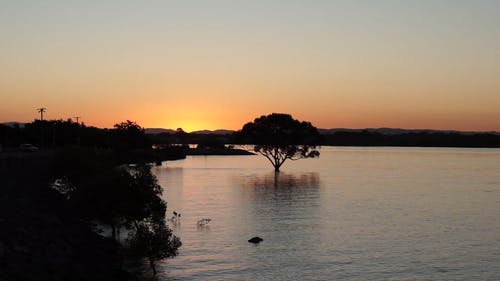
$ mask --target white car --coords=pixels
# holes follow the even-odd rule
[[[40,150],[37,147],[31,144],[22,144],[19,146],[19,150],[25,152],[37,152]]]

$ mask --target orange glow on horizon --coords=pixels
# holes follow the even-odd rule
[[[157,1],[146,6],[137,1],[104,5],[97,1],[63,1],[57,5],[36,1],[14,1],[2,7],[2,51],[0,55],[0,122],[30,122],[39,117],[35,108],[47,107],[46,119],[67,119],[78,115],[86,125],[107,128],[126,120],[131,120],[146,128],[158,127],[171,129],[182,128],[187,131],[224,129],[237,130],[256,117],[275,112],[291,114],[296,119],[309,121],[318,128],[375,128],[432,129],[478,131],[500,131],[500,69],[498,1],[406,1],[397,5],[372,1],[354,4],[349,1],[318,1],[313,4],[306,1],[285,6],[281,1],[268,0],[256,5],[242,5],[236,1],[206,1],[207,5],[193,5],[185,1]],[[110,12],[120,8],[120,13]]]
[[[182,128],[187,132],[202,130],[215,130],[219,129],[240,130],[245,123],[253,121],[257,117],[275,112],[291,114],[295,119],[311,122],[316,127],[325,129],[336,128],[351,128],[355,129],[387,127],[391,128],[414,129],[456,130],[467,131],[500,131],[500,113],[496,112],[494,108],[473,108],[469,111],[460,110],[458,114],[449,109],[442,109],[440,104],[425,107],[405,107],[401,109],[388,104],[383,107],[373,102],[360,103],[356,101],[344,99],[338,102],[331,102],[326,97],[324,101],[318,100],[312,100],[308,103],[298,101],[291,98],[289,104],[280,103],[271,99],[269,103],[261,103],[262,99],[241,101],[237,99],[217,99],[213,101],[201,98],[191,98],[196,93],[186,93],[173,100],[160,99],[156,102],[145,100],[118,103],[72,104],[66,101],[47,103],[36,101],[37,106],[28,107],[24,106],[18,111],[15,104],[7,106],[0,113],[9,115],[8,119],[0,115],[0,122],[16,121],[21,122],[30,122],[39,117],[35,109],[41,106],[48,108],[45,114],[45,119],[67,119],[76,116],[82,116],[80,121],[89,126],[94,126],[102,128],[112,128],[114,124],[127,120],[131,120],[146,128],[158,128],[173,129]]]

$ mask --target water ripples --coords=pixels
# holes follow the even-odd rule
[[[500,154],[496,150],[489,154],[487,150],[457,149],[323,148],[320,159],[299,161],[285,164],[282,174],[275,175],[266,161],[258,156],[210,157],[189,157],[185,160],[168,163],[153,169],[165,191],[169,211],[182,212],[182,223],[173,230],[184,241],[179,257],[162,262],[160,280],[496,280],[500,274],[500,173]],[[206,227],[197,227],[196,222],[204,217],[213,219]],[[252,236],[260,236],[265,240],[257,245],[246,242]]]

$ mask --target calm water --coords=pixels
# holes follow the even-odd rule
[[[195,156],[179,161],[168,162],[152,170],[165,190],[164,197],[168,202],[168,212],[176,211],[182,214],[181,225],[171,225],[183,243],[179,257],[162,262],[160,280],[500,280],[500,149],[401,148],[338,148],[324,147],[320,159],[304,160],[286,163],[277,178],[267,160],[259,156]],[[196,222],[203,217],[213,219],[207,227],[197,227]],[[259,245],[248,243],[247,239],[258,235],[265,240]]]

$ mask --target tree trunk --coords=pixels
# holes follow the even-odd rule
[[[279,171],[277,171],[276,173],[275,171],[274,178],[274,186],[276,189],[279,185],[278,186],[279,178]]]
[[[112,230],[112,237],[115,241],[116,239],[116,227],[113,223],[111,226]]]
[[[150,266],[153,272],[153,274],[155,277],[157,273],[156,271],[155,264],[153,259],[149,259]]]

